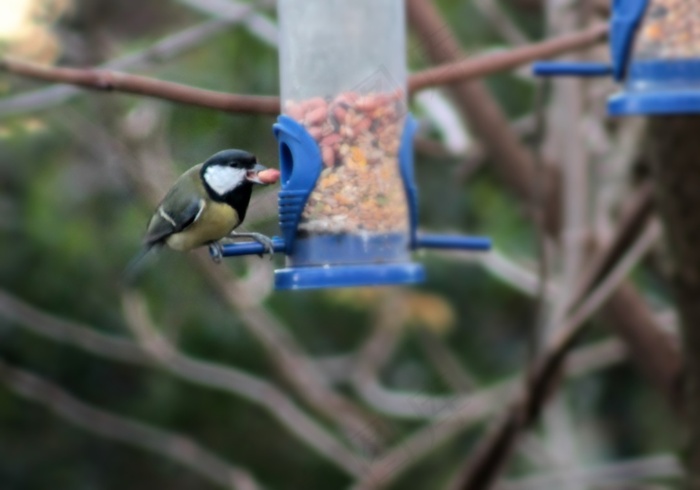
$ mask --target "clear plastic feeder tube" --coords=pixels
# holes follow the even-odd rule
[[[281,88],[284,114],[301,124],[317,143],[322,162],[322,170],[302,213],[297,236],[300,240],[322,237],[335,240],[335,250],[342,252],[327,259],[332,262],[407,261],[410,234],[407,198],[399,167],[399,151],[406,118],[406,78],[404,0],[279,0]],[[311,252],[309,261],[323,263],[324,253]],[[374,245],[362,252],[358,239]]]

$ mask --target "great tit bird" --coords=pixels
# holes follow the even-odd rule
[[[204,162],[194,166],[181,175],[160,203],[149,221],[143,241],[143,250],[127,267],[127,277],[132,277],[137,265],[150,251],[166,245],[177,251],[187,251],[204,245],[208,246],[215,262],[221,261],[222,253],[222,239],[246,237],[261,243],[268,252],[273,253],[272,239],[258,233],[238,233],[234,231],[244,220],[251,196],[253,185],[272,183],[277,179],[266,178],[262,180],[258,173],[277,173],[260,164],[254,155],[243,150],[229,149],[217,153]]]

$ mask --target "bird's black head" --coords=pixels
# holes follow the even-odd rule
[[[208,191],[215,196],[223,198],[241,187],[248,187],[252,184],[261,182],[256,177],[257,172],[264,169],[258,162],[254,155],[246,151],[235,149],[219,151],[204,162],[201,172],[201,177]]]

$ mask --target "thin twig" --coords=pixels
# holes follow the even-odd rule
[[[417,332],[420,347],[423,349],[426,357],[450,388],[459,393],[464,393],[474,389],[478,384],[474,374],[468,371],[445,343],[442,338],[432,331],[425,328],[420,328]]]
[[[595,233],[605,242],[609,240],[616,227],[615,221],[616,211],[620,201],[620,196],[626,195],[631,185],[629,176],[634,174],[635,163],[639,160],[638,155],[643,154],[644,150],[640,148],[640,142],[644,140],[644,134],[645,122],[643,118],[628,118],[619,121],[620,125],[614,135],[607,135],[606,127],[609,122],[606,118],[599,118],[590,117],[589,132],[597,132],[595,155],[600,160],[593,170],[593,174],[595,194],[593,197]]]
[[[441,251],[435,250],[428,252],[432,255],[455,261],[473,263],[483,268],[495,278],[516,290],[528,296],[534,297],[538,295],[540,284],[539,276],[535,272],[511,259],[495,248],[487,254],[476,254],[460,251]],[[550,279],[545,285],[548,295],[556,289],[557,284]]]
[[[16,394],[24,398],[44,405],[56,414],[71,423],[99,436],[133,445],[178,462],[208,480],[225,488],[240,490],[256,490],[260,488],[248,471],[232,465],[188,438],[184,436],[153,427],[142,422],[129,419],[82,402],[57,385],[25,370],[13,367],[0,359],[0,381]]]
[[[162,339],[159,345],[165,345],[167,359],[155,358],[150,351],[128,340],[101,333],[90,327],[50,315],[35,308],[5,292],[0,290],[0,316],[32,332],[58,342],[72,345],[105,359],[147,367],[162,365],[170,373],[195,384],[223,391],[263,407],[291,433],[297,436],[299,440],[337,464],[341,458],[340,468],[345,467],[352,475],[360,467],[348,467],[359,461],[355,455],[345,448],[329,433],[305,414],[299,407],[274,385],[240,370],[190,358],[172,349]]]
[[[415,94],[414,101],[418,109],[423,113],[423,117],[435,131],[440,139],[448,150],[448,155],[455,155],[464,154],[471,151],[474,145],[474,140],[462,123],[457,113],[449,100],[440,89],[435,88],[433,89],[425,90]]]
[[[318,370],[325,373],[326,378],[334,385],[340,385],[348,382],[351,378],[354,370],[356,353],[352,353],[332,355],[318,357],[313,360]]]
[[[253,5],[246,3],[237,2],[232,0],[175,0],[193,9],[220,19],[232,21],[236,21],[243,15],[243,22],[251,33],[267,44],[275,45],[277,37],[277,29],[275,24],[267,18],[259,13],[251,11],[250,15],[246,15],[253,8],[258,10],[275,4],[274,2],[267,0],[263,2],[257,2]]]
[[[512,21],[507,12],[505,12],[498,2],[498,0],[474,0],[474,5],[498,32],[502,38],[510,44],[517,45],[525,44],[528,40],[526,36],[516,24]]]
[[[600,282],[615,263],[637,238],[640,232],[647,224],[654,211],[654,195],[652,183],[646,180],[639,186],[627,200],[624,209],[617,225],[618,232],[607,245],[608,253],[598,253],[588,261],[586,269],[578,285],[576,293],[573,298],[574,302],[579,301]]]
[[[640,482],[647,479],[672,478],[677,479],[683,476],[682,468],[675,456],[664,454],[663,455],[649,456],[631,460],[615,462],[588,468],[584,467],[557,472],[525,477],[521,479],[502,483],[496,486],[496,490],[527,490],[560,489],[566,482],[577,481],[587,487],[605,485],[613,485],[619,489],[620,485]]]

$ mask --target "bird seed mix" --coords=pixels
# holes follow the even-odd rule
[[[298,102],[287,101],[284,113],[301,123],[318,143],[323,163],[323,169],[303,212],[299,229],[314,234],[406,233],[409,226],[407,200],[399,168],[398,153],[406,114],[402,91],[390,93],[374,93],[361,95],[354,92],[345,92],[333,98],[314,98]]]

